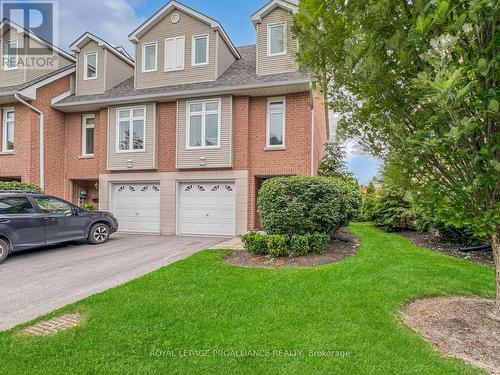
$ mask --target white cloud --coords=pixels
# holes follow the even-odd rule
[[[145,20],[137,15],[132,5],[137,0],[59,0],[59,46],[65,50],[69,50],[69,45],[85,32],[88,31],[116,46],[122,45],[133,55],[133,46],[128,39],[128,35]]]

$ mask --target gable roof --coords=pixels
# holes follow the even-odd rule
[[[131,66],[134,67],[135,64],[133,60],[123,47],[116,47],[102,39],[89,32],[86,32],[76,40],[70,47],[72,51],[76,52],[80,52],[80,49],[90,41],[94,41],[101,47],[108,50],[122,60]]]
[[[296,13],[298,10],[298,0],[272,0],[266,4],[256,12],[252,16],[251,18],[254,25],[262,21],[263,16],[264,17],[275,9],[280,8],[291,11],[292,13]]]
[[[8,27],[15,29],[17,33],[23,34],[43,45],[49,49],[64,57],[72,62],[77,62],[74,56],[70,54],[49,42],[38,36],[29,30],[25,28],[6,18],[4,18],[0,23],[0,32],[3,34],[5,28]]]
[[[233,55],[238,59],[241,57],[236,48],[226,33],[221,24],[217,21],[189,7],[184,5],[177,1],[171,0],[151,17],[142,24],[129,35],[129,39],[134,43],[137,43],[139,38],[147,32],[168,14],[171,10],[176,9],[180,10],[205,23],[215,30],[219,31],[223,39],[230,49]]]

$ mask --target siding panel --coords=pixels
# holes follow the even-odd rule
[[[107,90],[113,87],[134,75],[134,68],[123,61],[112,53],[105,49],[106,57],[106,62],[105,89]]]
[[[293,14],[290,12],[281,8],[277,8],[263,18],[262,23],[257,25],[257,74],[264,75],[295,71],[299,68],[298,67],[295,61],[295,56],[297,52],[297,41],[293,39],[291,29],[293,25]],[[268,25],[274,23],[286,23],[287,35],[287,54],[280,56],[267,56],[267,33]]]
[[[186,103],[190,100],[178,100],[177,105],[177,168],[182,169],[213,168],[219,168],[232,167],[232,129],[233,125],[232,116],[232,96],[226,96],[221,98],[221,147],[217,149],[186,150],[186,136],[187,122]],[[206,157],[206,166],[200,166],[200,157]],[[217,99],[213,97],[208,99]]]
[[[232,65],[236,60],[234,56],[227,45],[224,41],[220,36],[219,32],[216,33],[217,37],[217,78],[228,69],[228,67]]]
[[[76,83],[77,95],[86,95],[91,94],[104,93],[105,89],[105,54],[103,49],[94,41],[89,41],[77,54],[77,68],[76,72],[77,74]],[[98,66],[97,79],[89,80],[83,80],[84,74],[85,53],[98,52]]]
[[[156,103],[147,103],[128,106],[115,106],[109,107],[108,134],[108,170],[144,170],[156,168],[157,138],[156,113]],[[139,106],[146,106],[146,152],[139,152],[117,153],[116,150],[117,108],[141,107]],[[133,160],[134,164],[133,168],[128,168],[128,160]]]
[[[0,86],[4,87],[16,85],[21,84],[25,82],[25,71],[23,67],[19,66],[18,69],[3,71],[3,60],[0,65],[1,72],[0,75]],[[3,56],[4,52],[4,42],[18,40],[18,48],[22,49],[24,46],[24,39],[22,34],[18,33],[12,28],[3,35],[3,40],[0,41],[0,56],[4,57]],[[20,51],[19,54],[23,54]]]
[[[156,25],[144,35],[140,38],[139,42],[136,46],[136,65],[137,69],[136,78],[136,88],[140,89],[154,87],[166,86],[187,83],[210,81],[216,80],[216,35],[208,25],[179,10],[174,10],[168,14]],[[185,36],[185,67],[183,71],[165,72],[165,39],[179,36]],[[191,67],[192,39],[193,35],[209,34],[209,65]],[[151,43],[158,42],[158,70],[155,72],[142,73],[142,45],[146,43]],[[178,23],[174,24],[170,22],[171,14],[175,12],[179,13],[180,19]]]

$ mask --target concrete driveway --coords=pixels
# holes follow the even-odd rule
[[[119,285],[181,259],[185,258],[200,250],[212,247],[228,239],[189,237],[174,237],[139,235],[114,234],[105,245],[93,246],[86,244],[74,244],[15,254],[11,255],[0,267],[0,330],[8,329],[88,296]]]

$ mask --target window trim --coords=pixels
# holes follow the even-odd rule
[[[15,108],[13,107],[5,107],[3,108],[2,109],[2,153],[6,154],[7,153],[13,153],[15,150]],[[14,145],[12,149],[7,149],[7,118],[8,120],[7,113],[12,112],[14,113],[13,129],[14,141]]]
[[[191,51],[191,64],[193,67],[209,65],[209,51],[210,45],[209,47],[210,39],[209,34],[203,34],[199,35],[196,35],[192,36]],[[195,40],[198,39],[203,39],[201,38],[206,38],[207,42],[206,54],[206,58],[205,62],[201,63],[195,63],[195,55],[196,51],[195,46]]]
[[[93,158],[94,156],[95,150],[95,115],[93,114],[86,114],[82,116],[82,149],[81,156],[84,157],[89,158]],[[94,153],[90,154],[86,154],[87,143],[86,130],[89,129],[94,129]],[[91,126],[86,124],[86,120],[91,118],[94,120],[94,122]]]
[[[150,43],[144,43],[142,46],[142,73],[154,72],[158,71],[158,42],[152,42]],[[155,53],[154,62],[155,67],[152,69],[146,69],[146,61],[145,56],[146,56],[145,52],[146,48],[151,46],[155,46]]]
[[[8,45],[15,44],[16,48],[15,62],[15,66],[13,67],[7,67],[7,63],[6,65],[7,60],[5,60],[5,56],[10,56],[5,54],[5,50],[3,51],[2,56],[4,60],[3,66],[3,70],[6,71],[18,70],[19,68],[18,59],[19,61],[19,51],[18,53],[19,47],[19,40],[12,40],[5,42],[3,46],[4,50],[6,45]]]
[[[166,72],[170,72],[181,71],[185,70],[186,60],[185,56],[186,52],[186,40],[185,36],[176,36],[178,37],[173,37],[165,38],[164,51],[164,71]],[[182,68],[170,69],[167,68],[167,42],[170,41],[175,40],[179,40],[177,39],[182,39],[184,48],[183,61]]]
[[[276,23],[272,23],[267,25],[267,56],[269,57],[278,56],[282,56],[287,55],[287,23],[285,22],[280,22]],[[273,27],[277,27],[282,25],[283,29],[283,36],[284,48],[283,52],[276,53],[272,53],[271,50],[271,30]]]
[[[221,148],[222,104],[222,98],[212,98],[214,99],[209,99],[186,101],[186,150],[196,150],[217,149]],[[219,105],[217,113],[218,115],[218,124],[217,145],[211,146],[204,145],[198,146],[190,146],[190,120],[191,116],[190,107],[191,104],[202,103],[202,110],[201,114],[202,116],[201,133],[202,143],[205,144],[206,140],[206,129],[205,116],[208,114],[214,114],[216,111],[205,111],[205,105],[209,102],[218,102]]]
[[[133,153],[145,153],[146,151],[147,117],[147,106],[140,106],[122,107],[116,108],[116,114],[115,145],[115,149],[116,153],[120,154]],[[132,125],[133,127],[133,120],[143,119],[144,121],[143,136],[143,140],[144,144],[142,149],[133,149],[133,147],[127,150],[120,150],[119,145],[119,128],[120,120],[119,115],[120,111],[124,111],[128,110],[132,112],[132,116],[127,119],[130,121],[129,126],[129,132]],[[137,117],[133,117],[133,109],[144,109],[144,117],[142,118]],[[130,142],[133,142],[133,134],[131,138],[129,135],[129,148],[130,146]]]
[[[273,97],[267,99],[266,120],[266,149],[286,149],[286,97]],[[283,102],[283,114],[282,129],[283,139],[281,145],[270,145],[270,117],[271,113],[270,108],[270,104],[274,102]]]
[[[84,54],[84,76],[83,78],[85,81],[90,80],[94,80],[98,79],[98,72],[99,58],[98,51],[93,51],[95,52],[89,52]],[[96,57],[96,73],[95,77],[88,77],[88,68],[87,70],[88,64],[88,56],[90,56],[91,55],[95,55]]]

